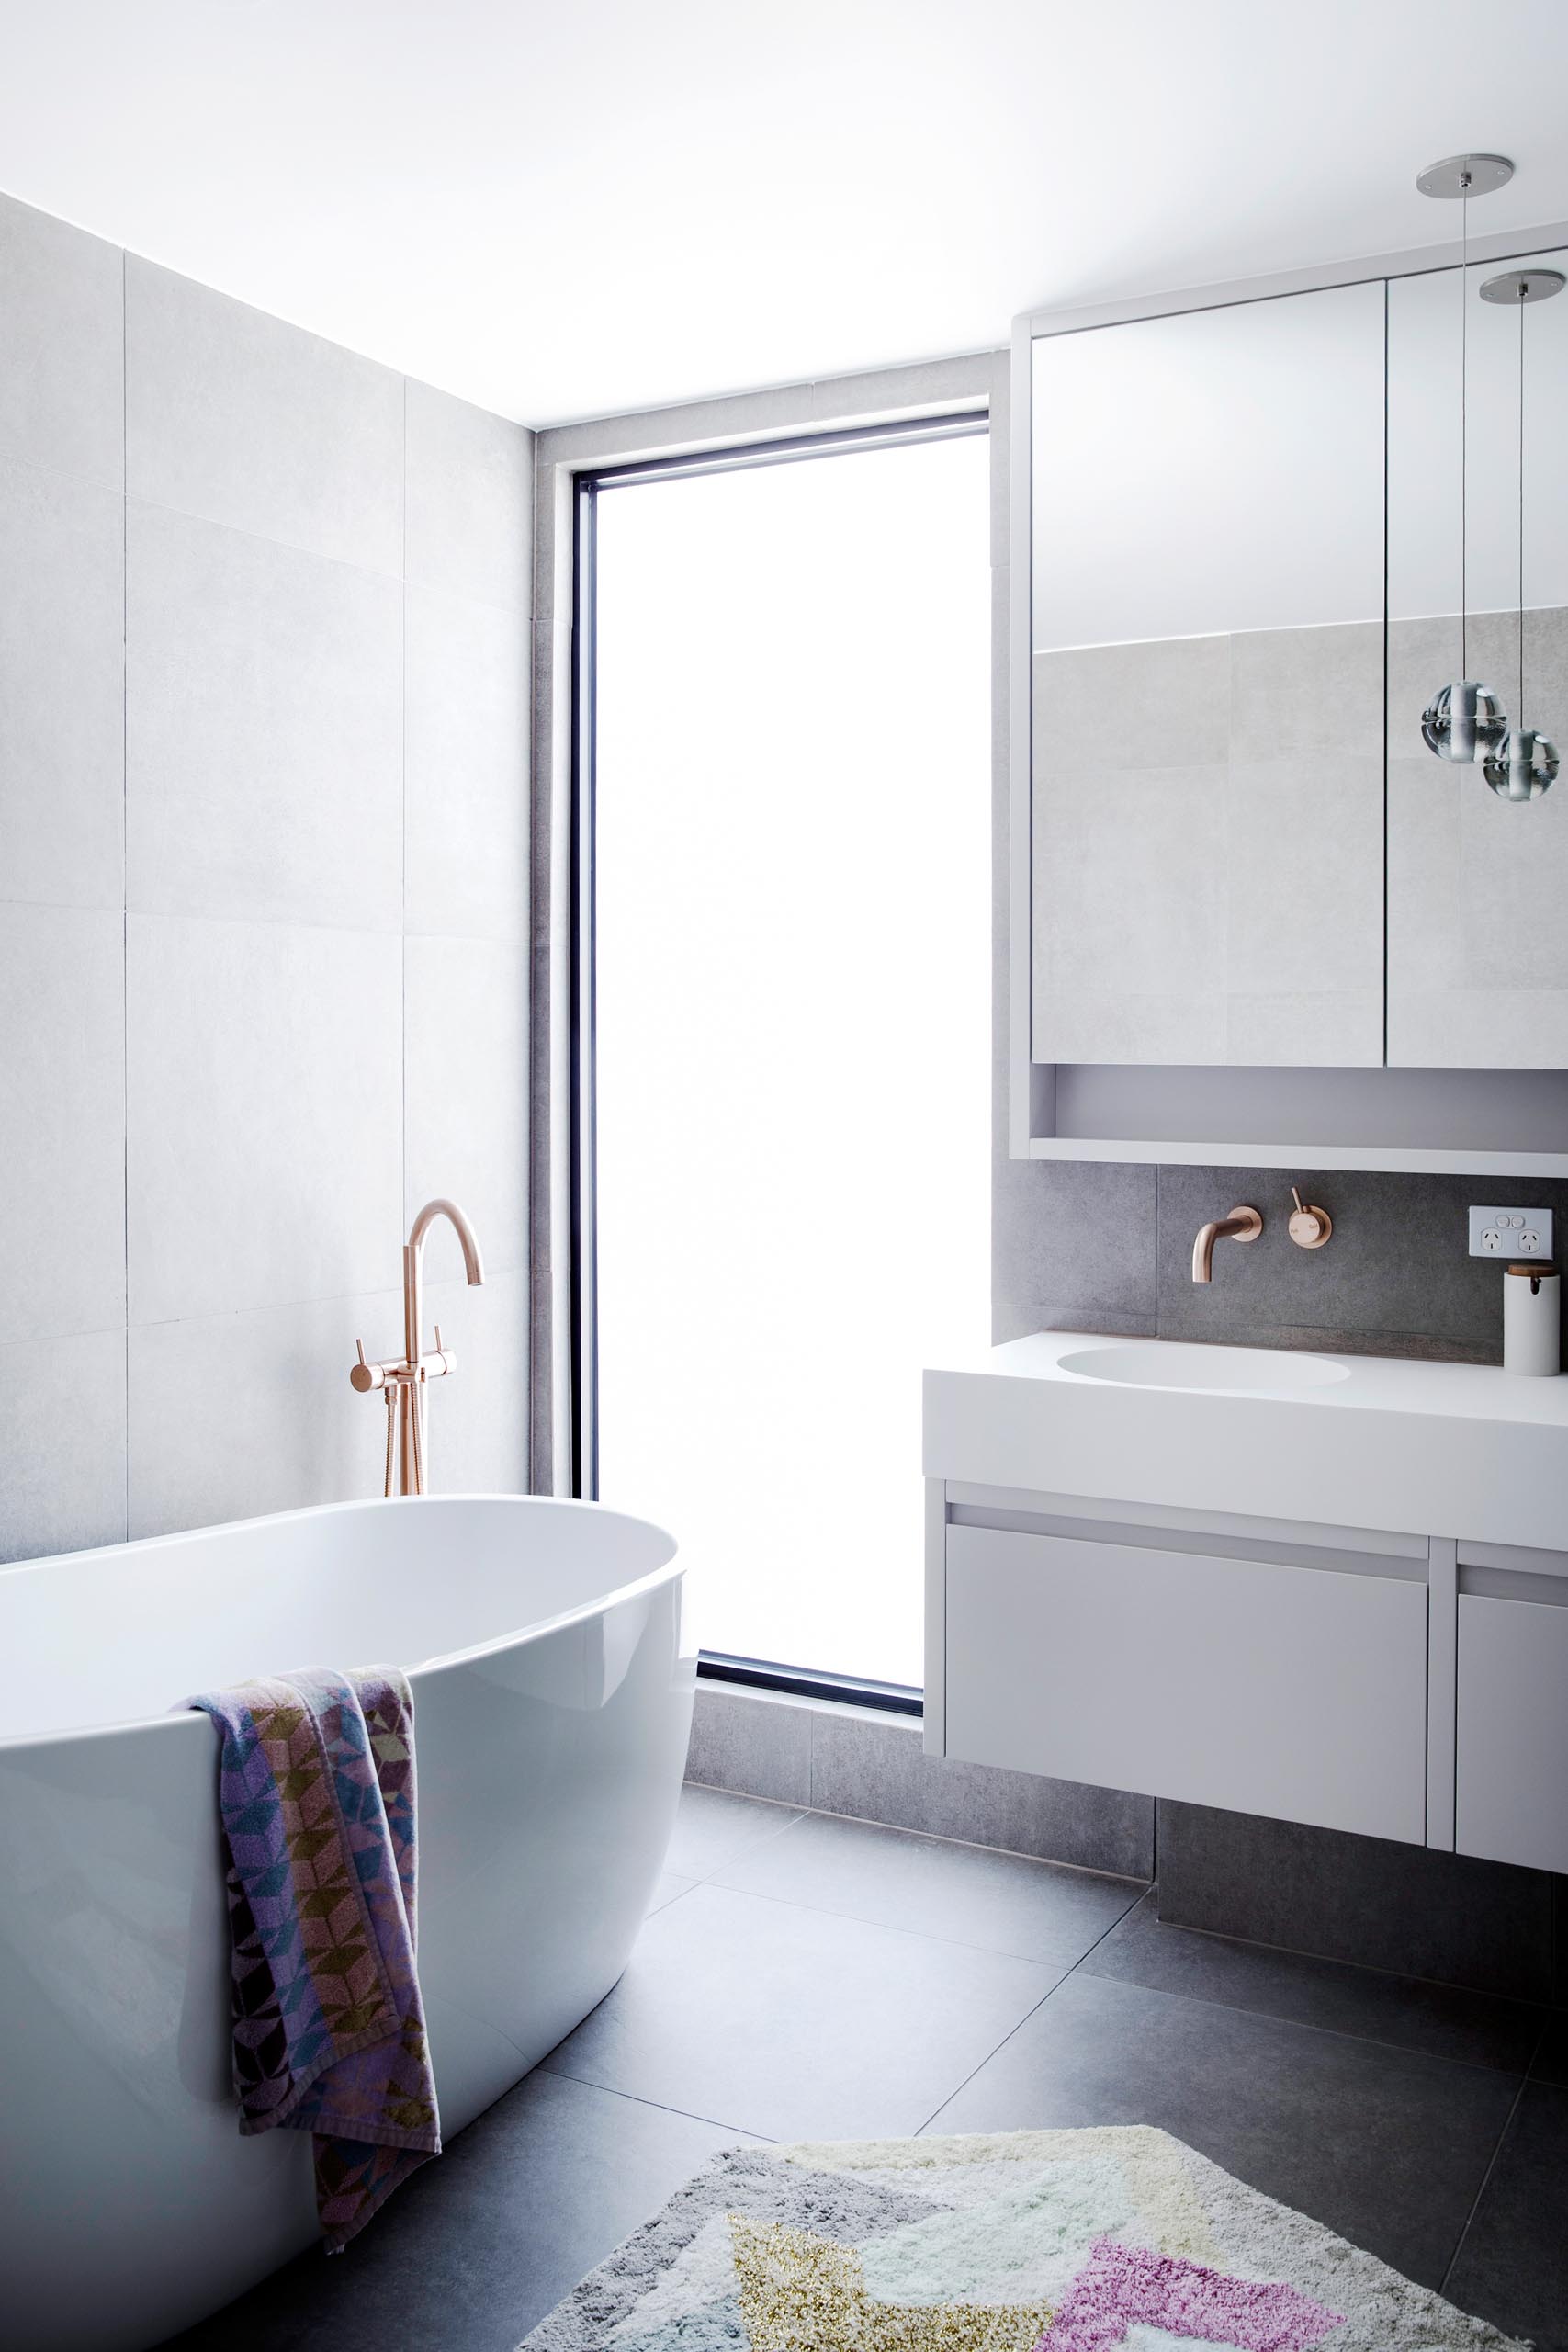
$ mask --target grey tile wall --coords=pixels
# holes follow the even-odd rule
[[[0,204],[0,453],[65,475],[122,488],[124,481],[123,257],[118,249],[65,223],[10,199]]]
[[[1162,1801],[1158,1808],[1158,1910],[1162,1921],[1522,1999],[1540,2001],[1554,1998],[1554,1912],[1568,1886],[1547,1873],[1381,1840]]]
[[[998,1340],[1038,1329],[1076,1329],[1235,1343],[1500,1363],[1503,1273],[1495,1262],[1468,1257],[1467,1207],[1497,1195],[1568,1218],[1568,1182],[1300,1170],[1101,1166],[1085,1163],[1014,1163],[998,1156],[993,1200],[994,1332]],[[1216,1247],[1211,1284],[1192,1283],[1190,1255],[1199,1226],[1245,1202],[1263,1211],[1266,1230],[1254,1245]],[[1333,1238],[1321,1250],[1302,1250],[1288,1238],[1292,1184],[1333,1216]]]
[[[403,569],[404,381],[397,373],[131,254],[126,258],[126,488],[130,495],[362,568],[400,577]]]
[[[432,1244],[433,1295],[463,1371],[431,1412],[436,1485],[525,1486],[527,1339],[519,1273],[526,1223],[526,831],[533,435],[15,203],[0,198],[0,1403],[10,1438],[0,1470],[0,1556],[13,1558],[379,1489],[384,1417],[346,1385],[355,1336],[382,1354],[400,1339],[400,1247],[408,1214],[428,1193],[451,1192],[475,1215],[493,1278],[480,1293],[445,1287],[457,1264]]]
[[[697,1691],[686,1778],[700,1784],[1142,1880],[1153,1875],[1155,1806],[1150,1799],[1035,1776],[931,1758],[924,1753],[920,1724],[912,1718],[839,1706],[795,1704],[784,1699],[703,1682]]]
[[[113,485],[0,457],[0,680],[4,680],[4,757],[0,763],[0,897],[57,905],[117,908],[121,902],[123,803],[123,499]]]
[[[128,904],[137,913],[189,913],[396,933],[402,922],[402,595],[399,582],[270,539],[132,501],[128,511],[127,713]]]
[[[1032,1048],[1036,1060],[1077,1063],[1366,1066],[1382,1059],[1383,879],[1382,871],[1383,633],[1380,623],[1043,650],[1034,656]],[[1085,709],[1111,715],[1098,789],[1085,791],[1083,729],[1073,721]]]

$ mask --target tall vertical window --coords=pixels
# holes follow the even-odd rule
[[[924,440],[870,435],[776,461],[602,476],[583,492],[581,545],[592,639],[579,782],[592,1049],[585,1056],[587,1395],[587,1490],[661,1521],[680,1540],[705,1651],[894,1685],[922,1682],[920,1367],[948,1348],[987,1338],[989,1090],[989,614],[987,440],[977,418]]]

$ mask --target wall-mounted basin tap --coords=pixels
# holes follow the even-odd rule
[[[1261,1214],[1254,1208],[1245,1204],[1234,1208],[1224,1218],[1211,1221],[1201,1227],[1195,1239],[1192,1257],[1192,1280],[1199,1284],[1212,1282],[1212,1261],[1214,1244],[1219,1239],[1227,1238],[1245,1242],[1254,1241],[1262,1233],[1264,1223]]]

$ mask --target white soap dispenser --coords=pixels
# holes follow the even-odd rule
[[[1511,1263],[1506,1270],[1504,1280],[1504,1370],[1509,1374],[1534,1376],[1556,1376],[1561,1371],[1560,1278],[1557,1269],[1536,1262]]]

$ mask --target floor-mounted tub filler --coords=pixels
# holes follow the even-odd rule
[[[228,2301],[316,2236],[310,2135],[288,2131],[241,2138],[230,2076],[229,1951],[211,1722],[177,1709],[191,1693],[311,1662],[392,1662],[410,1668],[416,1710],[420,1860],[419,1961],[443,2127],[447,2139],[535,2065],[611,1988],[624,1967],[663,1857],[683,1773],[694,1677],[673,1541],[655,1526],[592,1505],[516,1498],[444,1498],[343,1504],[106,1548],[0,1570],[0,2333],[29,2352],[139,2352]]]

